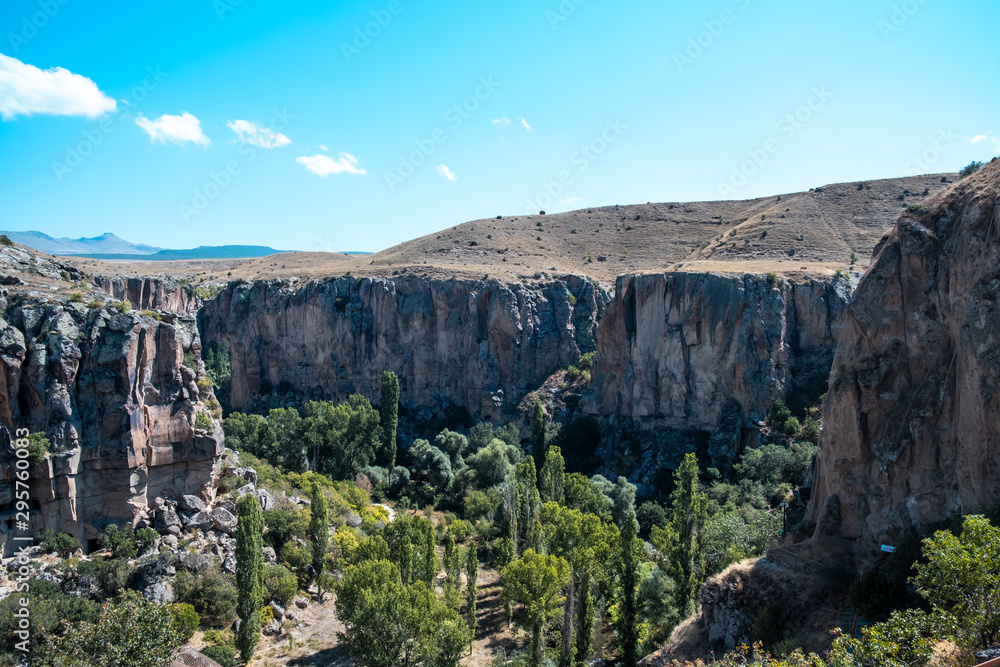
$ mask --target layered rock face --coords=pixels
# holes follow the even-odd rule
[[[4,294],[0,303],[0,419],[12,433],[19,427],[47,434],[55,453],[33,467],[30,480],[31,528],[36,533],[46,529],[69,532],[83,541],[94,539],[108,522],[138,522],[147,519],[155,498],[199,495],[209,501],[213,496],[217,462],[223,439],[220,426],[214,421],[203,430],[195,427],[196,413],[209,411],[210,390],[198,390],[198,370],[182,365],[186,353],[193,366],[200,344],[193,318],[167,317],[165,322],[110,308],[91,309],[79,303],[33,302]],[[1,453],[0,500],[3,514],[0,528],[5,546],[10,547],[12,520],[12,449]]]
[[[961,511],[970,512],[1000,498],[1000,342],[1000,233],[997,206],[1000,160],[930,200],[925,208],[904,214],[887,240],[876,251],[875,261],[858,286],[838,349],[824,412],[824,430],[809,515],[817,524],[814,542],[819,548],[852,550],[861,562],[872,557],[882,543],[890,544],[909,528],[918,528]]]
[[[349,276],[307,284],[298,288],[277,281],[233,284],[201,309],[199,320],[204,343],[226,341],[230,345],[232,376],[228,399],[232,409],[247,409],[273,391],[293,392],[305,399],[343,400],[354,392],[378,400],[383,369],[394,371],[400,378],[402,407],[424,422],[464,412],[474,419],[498,419],[514,415],[518,401],[555,371],[577,362],[582,353],[594,350],[598,322],[610,296],[590,281],[574,276],[537,284],[507,284],[496,281],[432,280],[409,276],[394,278],[356,278]]]
[[[792,389],[806,391],[819,380],[821,394],[832,359],[836,333],[853,286],[847,277],[828,282],[811,281],[801,284],[749,275],[740,277],[706,274],[674,273],[619,277],[614,300],[600,326],[592,387],[584,400],[584,411],[596,416],[631,420],[653,427],[711,430],[722,424],[728,428],[714,439],[726,441],[713,444],[731,458],[752,435],[740,431],[755,429],[777,398],[786,398]]]
[[[96,276],[92,279],[95,287],[115,299],[128,301],[136,308],[142,310],[158,310],[187,315],[195,315],[203,300],[188,292],[178,281],[169,278],[151,277]]]

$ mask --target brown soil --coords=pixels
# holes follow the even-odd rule
[[[196,284],[225,282],[236,279],[298,278],[302,280],[354,273],[360,275],[416,274],[434,278],[485,276],[513,281],[541,273],[574,273],[610,283],[620,274],[678,270],[824,275],[850,267],[853,252],[857,257],[854,269],[866,269],[874,247],[908,205],[918,204],[948,186],[942,179],[955,180],[957,175],[935,175],[829,185],[806,192],[742,201],[658,203],[593,208],[550,215],[516,216],[472,221],[368,255],[346,255],[338,253],[284,253],[264,258],[159,262],[113,262],[72,258],[62,259],[92,274],[171,275],[190,278]]]

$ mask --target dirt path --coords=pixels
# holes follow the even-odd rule
[[[311,602],[308,607],[300,612],[301,623],[290,633],[291,641],[286,638],[277,641],[273,638],[263,637],[255,658],[248,667],[345,667],[354,663],[338,643],[336,633],[345,629],[336,615],[332,595],[327,595],[324,603]]]

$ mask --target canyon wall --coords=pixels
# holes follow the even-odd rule
[[[210,389],[201,382],[196,360],[200,344],[193,317],[167,316],[162,321],[109,307],[89,308],[81,303],[44,301],[1,291],[0,304],[0,419],[12,434],[19,427],[46,434],[52,444],[52,454],[33,466],[30,482],[31,528],[36,533],[46,529],[68,532],[85,542],[94,539],[109,522],[137,523],[148,519],[154,498],[190,494],[212,499],[216,477],[215,465],[222,448],[222,429],[214,419],[203,429],[195,427],[195,414],[209,412],[213,403]],[[13,448],[0,452],[0,537],[9,551],[14,516],[12,492]],[[185,353],[194,369],[184,366]]]
[[[164,311],[187,315],[195,315],[203,301],[174,279],[163,277],[107,276],[95,276],[92,280],[95,287],[114,299],[128,301],[137,309]]]
[[[227,401],[233,409],[249,409],[292,394],[296,401],[315,399],[342,400],[358,392],[378,402],[383,369],[393,371],[400,377],[402,408],[424,423],[466,413],[472,419],[499,419],[515,417],[518,401],[553,373],[577,362],[581,355],[595,349],[598,324],[610,295],[587,279],[571,276],[538,283],[507,284],[494,280],[432,280],[411,276],[387,278],[358,278],[347,276],[298,286],[279,281],[232,284],[200,310],[199,321],[204,343],[225,341],[230,345],[232,376]]]
[[[816,524],[814,543],[822,550],[852,552],[861,561],[871,560],[881,544],[892,544],[906,531],[961,512],[971,512],[1000,498],[1000,337],[1000,232],[998,226],[997,194],[1000,189],[1000,159],[928,201],[925,206],[903,214],[888,239],[876,248],[876,259],[859,284],[845,321],[824,409],[824,428],[809,516]]]

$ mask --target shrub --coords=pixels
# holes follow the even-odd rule
[[[786,420],[783,425],[782,430],[785,434],[790,436],[795,435],[799,432],[801,428],[801,424],[797,418],[793,416]]]
[[[766,274],[766,278],[767,284],[770,288],[774,288],[777,284],[778,277],[776,273],[771,272]]]
[[[169,606],[173,621],[174,628],[183,641],[188,641],[194,634],[200,625],[200,617],[192,605],[185,603],[178,603]]]
[[[7,246],[13,246],[14,242],[6,235],[0,235],[0,245]]]
[[[236,658],[235,653],[233,648],[229,646],[212,646],[206,648],[201,651],[205,656],[213,660],[223,667],[237,667],[238,664]]]
[[[852,251],[851,255],[850,256],[850,264],[852,265],[856,264],[859,258],[857,254],[857,253]]]
[[[84,296],[82,292],[77,291],[72,293],[69,298],[70,301],[76,303],[83,302]]]
[[[38,432],[29,433],[28,440],[28,460],[32,463],[37,463],[45,459],[52,447],[51,443],[44,433]]]
[[[466,521],[461,519],[455,519],[449,526],[450,533],[457,543],[463,543],[468,538],[471,528],[470,524]]]
[[[959,175],[963,178],[967,177],[977,172],[984,166],[982,162],[977,161],[973,161],[959,172]]]
[[[46,530],[40,536],[41,544],[42,548],[45,553],[55,553],[61,556],[64,556],[81,548],[81,544],[77,539],[66,533],[57,533],[51,530]]]
[[[106,304],[102,301],[95,299],[88,302],[87,306],[92,309],[100,309],[104,308]]]
[[[117,310],[121,313],[129,313],[132,309],[132,304],[128,301],[119,301],[115,306]]]
[[[106,528],[104,533],[99,540],[99,547],[110,551],[115,558],[131,558],[135,557],[137,553],[137,549],[132,528],[128,524],[123,528],[115,524],[110,524]]]
[[[267,598],[274,600],[283,606],[287,606],[296,595],[298,588],[298,581],[295,575],[287,568],[278,564],[267,564],[264,569],[264,585]]]
[[[202,412],[198,412],[195,419],[195,428],[202,430],[211,430],[212,426],[212,421],[210,416],[206,413]]]
[[[817,420],[816,420],[811,417],[806,417],[802,424],[802,428],[801,431],[803,436],[812,439],[818,438],[820,434],[820,426]]]
[[[192,605],[199,614],[213,624],[224,624],[232,622],[236,617],[237,590],[232,580],[221,573],[216,565],[200,575],[193,575],[189,572],[180,572],[173,581],[178,600]]]

